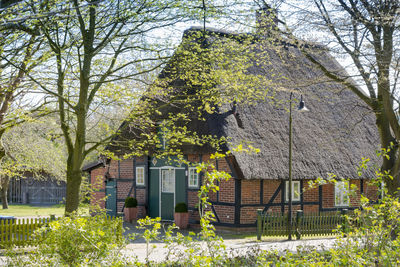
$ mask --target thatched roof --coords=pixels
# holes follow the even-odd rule
[[[379,144],[378,134],[373,115],[365,104],[354,94],[340,84],[332,82],[321,82],[327,79],[314,67],[304,57],[298,49],[292,47],[279,55],[272,49],[268,51],[275,71],[283,74],[288,78],[287,85],[276,91],[275,100],[288,100],[291,90],[297,98],[302,94],[309,112],[296,113],[296,106],[293,110],[293,179],[300,179],[316,178],[320,176],[326,178],[329,172],[344,178],[357,178],[357,167],[363,157],[372,159],[373,163],[378,163],[375,152]],[[288,112],[270,103],[265,102],[254,106],[242,106],[239,110],[243,128],[239,128],[233,115],[228,117],[224,129],[224,135],[231,137],[232,145],[236,145],[244,140],[252,142],[255,147],[260,148],[260,153],[251,155],[236,152],[235,157],[246,179],[287,179],[288,173],[289,151],[288,153],[289,117]],[[337,61],[326,52],[319,51],[318,58],[324,65],[333,69],[342,70]],[[362,178],[371,178],[374,174],[372,170],[368,170]],[[300,84],[310,84],[301,88],[301,92],[295,87],[290,87],[291,82],[294,86]],[[286,64],[282,63],[281,59],[288,60]]]
[[[257,154],[233,153],[234,158],[242,173],[244,179],[288,179],[288,156],[289,116],[287,111],[289,96],[292,91],[297,103],[301,93],[310,112],[297,114],[295,106],[293,113],[293,179],[310,179],[320,177],[327,177],[327,173],[332,173],[344,178],[358,178],[357,167],[363,156],[371,158],[374,163],[379,163],[375,156],[375,151],[378,147],[379,141],[373,115],[368,108],[357,96],[340,84],[328,80],[301,52],[296,46],[281,41],[270,43],[253,43],[251,49],[256,53],[263,54],[262,58],[268,58],[268,62],[248,68],[249,73],[262,73],[273,80],[279,78],[269,90],[274,95],[272,101],[268,98],[251,105],[239,104],[237,110],[239,117],[235,116],[231,105],[221,107],[218,114],[205,114],[206,120],[202,121],[194,119],[187,124],[188,128],[197,131],[201,134],[228,138],[228,142],[222,150],[230,150],[240,144],[250,144],[261,151]],[[320,60],[328,69],[344,73],[343,67],[326,51],[320,47],[314,46],[314,56]],[[200,153],[211,152],[210,148],[201,148],[194,146],[185,146],[182,152],[191,153]],[[240,41],[241,35],[207,29],[216,34],[213,38],[225,38],[230,36]],[[361,178],[369,178],[373,177],[373,173],[370,169]],[[192,31],[200,31],[197,27],[184,32],[186,36]]]

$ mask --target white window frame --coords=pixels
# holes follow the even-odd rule
[[[337,181],[335,184],[335,206],[343,207],[347,207],[350,205],[349,188],[349,182],[347,181]]]
[[[145,168],[143,167],[136,167],[136,173],[135,171],[136,177],[136,185],[145,185]],[[142,180],[143,178],[142,182],[139,182],[138,175],[139,171],[138,173],[138,170],[141,170],[143,175]]]
[[[301,186],[300,181],[292,181],[292,201],[297,202],[301,201],[301,196],[300,198],[301,192]],[[285,201],[288,202],[289,200],[289,181],[285,181]],[[297,194],[295,189],[297,185],[298,190]]]
[[[193,167],[189,167],[188,170],[188,187],[191,188],[199,188],[199,173],[197,172],[197,168]],[[195,177],[196,184],[195,182],[195,184],[191,184],[191,177],[192,173]]]

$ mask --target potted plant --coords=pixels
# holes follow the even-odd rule
[[[189,217],[188,209],[186,203],[182,202],[177,204],[176,203],[174,216],[175,224],[181,229],[185,229],[188,227]]]
[[[137,218],[137,202],[136,198],[131,197],[127,197],[125,200],[124,215],[124,217],[125,221],[130,222],[132,222],[132,220],[136,220]]]

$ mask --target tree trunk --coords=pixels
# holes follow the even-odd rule
[[[398,145],[395,138],[393,137],[389,123],[381,108],[380,108],[378,112],[375,112],[377,118],[376,122],[380,136],[381,142],[381,147],[386,150],[386,155],[389,157],[383,156],[383,160],[381,168],[381,172],[384,174],[387,173],[392,176],[392,179],[384,175],[384,181],[389,194],[393,196],[398,195],[398,189],[400,186],[400,176],[398,172],[398,167],[400,163],[400,157],[398,157]]]
[[[8,209],[8,200],[7,195],[8,191],[9,181],[10,180],[8,176],[5,177],[2,177],[1,190],[0,189],[1,193],[2,208],[4,209]]]
[[[70,170],[75,166],[67,166],[67,177],[66,194],[66,198],[65,215],[68,215],[67,216],[71,213],[77,210],[79,206],[79,202],[80,188],[82,179],[81,172],[80,168],[74,170]]]

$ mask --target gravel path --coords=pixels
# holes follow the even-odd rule
[[[226,232],[219,233],[224,239],[224,243],[228,251],[229,251],[236,255],[246,254],[250,249],[260,249],[268,251],[275,251],[279,252],[287,250],[294,252],[296,252],[298,248],[305,247],[313,247],[318,250],[328,249],[334,246],[336,239],[334,238],[313,239],[295,240],[291,241],[285,240],[279,240],[256,242],[255,237],[251,238],[243,238],[242,235]],[[121,252],[127,257],[136,257],[139,261],[144,262],[146,258],[146,242],[142,239],[138,239],[127,245],[125,249]],[[151,252],[149,258],[151,261],[160,262],[166,259],[168,251],[164,243],[158,242],[152,242],[150,245]],[[125,224],[127,230],[126,234],[133,233],[141,233],[141,231],[136,229],[132,224]],[[182,230],[184,231],[180,231],[183,235],[187,235],[189,231]],[[204,242],[202,245],[205,246]]]

